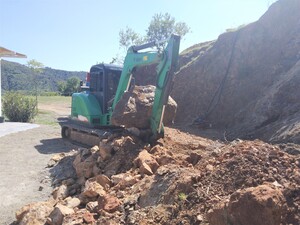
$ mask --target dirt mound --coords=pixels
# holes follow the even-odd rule
[[[268,217],[268,221],[278,221],[279,217],[281,224],[299,224],[300,190],[300,160],[299,155],[290,155],[284,152],[278,147],[259,141],[244,141],[238,140],[227,144],[213,141],[178,131],[180,130],[166,128],[166,137],[160,140],[158,144],[152,147],[135,136],[112,136],[91,149],[80,149],[74,159],[73,164],[77,176],[63,181],[53,192],[53,198],[44,204],[37,204],[46,206],[45,213],[35,215],[43,218],[30,218],[39,221],[45,221],[49,224],[78,224],[86,223],[91,224],[97,221],[98,224],[217,224],[208,216],[226,210],[218,206],[223,203],[229,201],[228,210],[232,209],[239,204],[244,205],[244,200],[249,195],[258,197],[261,184],[270,193],[267,199],[260,195],[256,203],[253,199],[253,205],[257,204],[264,210],[256,210],[254,217],[261,218]],[[19,211],[17,215],[18,223],[29,224],[28,222],[36,204],[32,204]],[[230,217],[233,225],[248,225],[233,213]],[[248,207],[240,207],[240,214],[244,216]],[[276,207],[272,208],[274,202]]]
[[[197,117],[206,120],[215,128],[222,130],[226,130],[229,138],[239,137],[252,139],[256,138],[276,142],[291,142],[300,143],[300,93],[298,89],[300,85],[300,41],[300,4],[299,0],[279,0],[271,6],[267,12],[256,22],[220,35],[216,41],[196,45],[181,53],[180,62],[180,69],[176,77],[172,96],[178,104],[177,116],[175,122],[179,123],[192,123]]]

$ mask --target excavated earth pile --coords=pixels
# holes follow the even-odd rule
[[[291,155],[284,152],[277,146],[271,145],[258,140],[252,141],[237,140],[227,143],[223,143],[199,137],[174,129],[166,128],[166,137],[153,146],[143,142],[138,137],[125,133],[120,136],[113,135],[99,145],[89,149],[80,149],[75,153],[67,155],[54,166],[63,170],[65,161],[67,169],[71,160],[76,176],[69,172],[69,176],[62,180],[57,178],[54,183],[58,184],[53,193],[53,197],[46,202],[35,203],[25,206],[15,214],[19,224],[169,224],[253,225],[300,224],[300,160],[299,155]]]
[[[299,0],[279,0],[270,6],[269,10],[256,22],[246,25],[235,30],[231,30],[219,36],[218,40],[195,45],[182,52],[180,58],[180,68],[175,80],[172,96],[178,105],[175,124],[191,124],[195,119],[200,118],[207,121],[214,128],[227,133],[227,138],[233,139],[238,137],[252,139],[259,138],[266,141],[279,142],[289,142],[300,143],[300,93],[299,89],[300,83],[300,4]]]
[[[112,115],[111,121],[113,125],[118,126],[122,125],[128,128],[134,127],[140,129],[150,129],[150,121],[155,94],[155,86],[151,85],[146,85],[144,86],[135,86],[133,90],[125,93],[123,95],[119,102],[117,103]],[[175,118],[177,108],[177,104],[170,96],[166,107],[163,120],[163,125],[171,125]]]

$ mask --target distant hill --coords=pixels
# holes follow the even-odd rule
[[[38,89],[44,91],[57,91],[57,83],[60,81],[65,81],[69,78],[74,76],[84,80],[87,73],[82,71],[80,72],[73,72],[61,70],[54,69],[47,67],[45,67],[42,73],[38,74],[34,73],[31,69],[24,65],[18,63],[2,60],[2,66],[1,64],[2,74],[2,89],[7,91],[24,90],[32,90],[34,85],[33,80],[38,78]]]

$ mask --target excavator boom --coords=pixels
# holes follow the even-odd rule
[[[156,84],[156,88],[154,102],[151,116],[150,123],[152,134],[152,139],[157,139],[163,137],[164,133],[163,124],[162,124],[164,112],[165,107],[168,101],[173,84],[174,74],[176,70],[179,52],[180,40],[180,36],[175,35],[171,35],[168,41],[165,49],[161,52],[139,52],[139,51],[155,46],[156,42],[152,42],[138,46],[133,46],[129,48],[124,62],[124,65],[120,79],[119,85],[116,94],[113,104],[112,109],[113,110],[120,99],[124,93],[124,92],[128,91],[132,76],[132,71],[137,68],[143,66],[154,64],[158,64],[156,69],[157,73]]]

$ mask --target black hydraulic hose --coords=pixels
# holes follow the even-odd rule
[[[231,55],[230,56],[226,70],[225,74],[222,80],[213,97],[209,104],[209,106],[207,110],[204,115],[204,116],[201,117],[201,116],[197,118],[194,122],[195,123],[203,121],[207,120],[206,119],[214,109],[215,109],[219,102],[225,85],[225,81],[226,81],[230,70],[233,59],[236,44],[239,34],[240,31],[237,31],[235,37],[232,47]],[[217,101],[216,99],[217,97]],[[214,103],[215,101],[215,105]]]

